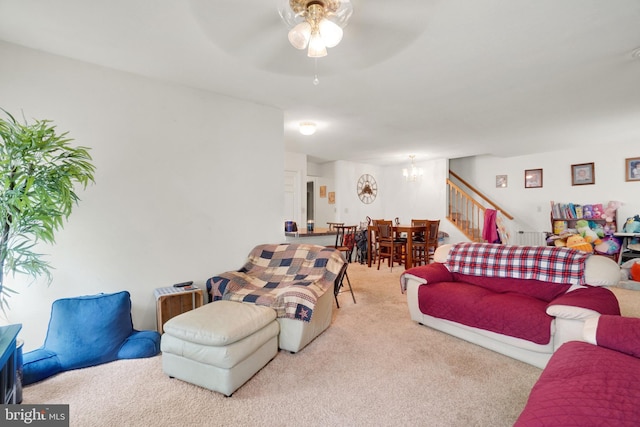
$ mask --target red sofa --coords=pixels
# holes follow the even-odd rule
[[[640,422],[640,318],[633,318],[605,315],[588,319],[585,323],[584,336],[585,342],[576,341],[565,343],[552,357],[531,391],[527,404],[515,423],[515,427],[550,426],[638,426]]]
[[[545,366],[551,356],[565,341],[581,340],[584,320],[601,314],[620,315],[619,306],[615,295],[607,288],[590,285],[616,284],[619,277],[619,268],[615,262],[607,258],[588,254],[568,248],[513,246],[466,242],[440,247],[435,253],[435,263],[406,270],[401,277],[401,284],[406,293],[411,318],[419,323],[442,331],[541,368]]]

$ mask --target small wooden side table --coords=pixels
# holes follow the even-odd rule
[[[203,305],[203,290],[194,286],[180,288],[172,287],[159,288],[155,289],[154,294],[156,299],[157,321],[157,329],[160,334],[164,333],[163,325],[170,319],[178,315],[199,307]]]

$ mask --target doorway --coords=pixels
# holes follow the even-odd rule
[[[314,221],[314,182],[312,181],[307,181],[306,201],[307,221]]]

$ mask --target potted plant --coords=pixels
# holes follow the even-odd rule
[[[77,183],[85,188],[89,182],[94,182],[92,159],[86,147],[72,147],[66,132],[59,134],[50,120],[36,120],[32,124],[18,122],[10,113],[2,109],[6,117],[0,117],[0,307],[5,314],[9,307],[8,298],[17,292],[4,285],[7,274],[23,273],[34,278],[44,276],[51,282],[50,264],[34,249],[39,242],[54,243],[54,233],[63,227],[63,221],[68,218],[79,199],[74,189]]]

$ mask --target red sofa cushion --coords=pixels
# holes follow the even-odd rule
[[[432,263],[411,268],[405,271],[402,276],[411,275],[424,279],[427,283],[431,283],[447,281],[453,281],[453,275],[443,263]]]
[[[610,289],[599,287],[588,286],[583,288],[577,289],[560,296],[551,302],[548,306],[559,305],[564,305],[584,308],[596,311],[601,314],[614,315],[620,315],[620,311],[619,304],[616,297]]]
[[[498,293],[480,286],[473,285],[462,282],[440,282],[419,286],[418,291],[419,310],[424,314],[505,335],[519,338],[543,345],[550,343],[552,317],[545,313],[546,302],[521,293],[514,293],[510,292]]]
[[[598,346],[604,347],[626,353],[639,359],[640,364],[640,318],[623,317],[611,315],[603,315],[599,317],[596,335],[596,339]],[[640,370],[640,365],[636,369]]]
[[[559,284],[528,279],[504,278],[466,275],[458,273],[452,273],[456,281],[465,282],[480,286],[498,293],[511,292],[524,294],[544,301],[549,302],[563,294],[572,286],[568,284]]]
[[[403,274],[410,274],[422,278],[429,284],[447,281],[456,281],[470,283],[500,293],[512,292],[516,293],[520,293],[549,302],[563,294],[572,286],[568,284],[559,284],[530,279],[506,278],[470,275],[450,272],[444,264],[438,263],[434,263],[409,269]]]
[[[629,355],[583,342],[574,341],[563,344],[554,354],[531,391],[527,404],[515,424],[516,427],[543,426],[637,426],[640,418],[640,359]]]

